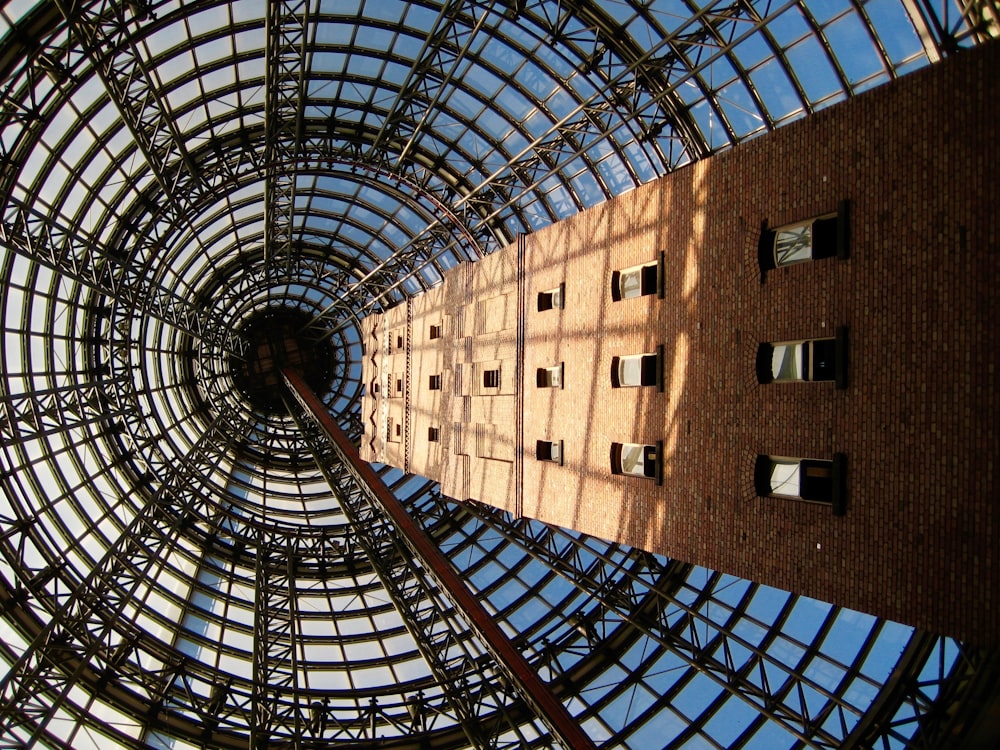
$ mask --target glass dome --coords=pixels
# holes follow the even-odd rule
[[[551,747],[560,744],[467,621],[375,513],[362,524],[348,511],[367,491],[304,432],[283,403],[272,358],[299,356],[326,408],[350,437],[360,436],[361,319],[438,284],[444,271],[625,191],[991,37],[999,20],[991,5],[924,0],[710,1],[654,0],[459,2],[372,0],[23,2],[0,7],[0,309],[4,318],[0,354],[0,688],[0,748]],[[381,477],[595,744],[607,748],[933,746],[958,732],[994,679],[992,656],[954,641],[733,577],[447,498],[428,480],[378,466]]]

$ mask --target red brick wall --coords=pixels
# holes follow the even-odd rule
[[[400,420],[404,434],[400,443],[376,439],[374,448],[363,445],[361,455],[366,460],[383,462],[441,481],[443,493],[460,499],[475,498],[484,500],[515,513],[518,494],[513,462],[517,451],[515,393],[517,386],[517,295],[516,254],[511,250],[453,270],[441,286],[364,322],[364,331],[372,331],[371,349],[380,352],[374,359],[366,354],[362,375],[367,384],[374,379],[383,383],[377,395],[368,394],[362,404],[368,430],[374,413],[383,425],[380,435]],[[484,369],[500,369],[500,387],[493,392],[481,388]],[[392,380],[405,371],[409,350],[409,376],[404,378],[403,398],[394,397]],[[429,329],[431,324],[442,326],[442,338],[430,340]],[[429,389],[430,375],[441,375],[441,390]],[[439,428],[439,443],[428,441],[429,427]],[[408,332],[402,350],[397,348],[397,334]]]
[[[503,462],[479,460],[466,434],[470,483],[461,483],[461,457],[443,458],[442,488],[511,509],[519,488],[524,514],[973,642],[997,642],[1000,580],[997,462],[998,402],[995,385],[1000,345],[995,309],[1000,269],[997,229],[997,79],[1000,45],[994,44],[953,58],[682,170],[526,238],[523,280],[523,430],[508,433],[506,396],[476,399],[471,423],[499,425],[495,439],[521,439],[513,473],[492,471]],[[517,357],[507,314],[501,331],[477,334],[477,303],[510,289],[518,249],[511,247],[447,278],[441,304],[464,324],[452,326],[452,364],[466,360],[465,337],[472,337],[472,361]],[[847,456],[847,512],[837,518],[828,506],[755,496],[752,470],[757,453],[827,459],[839,451]],[[774,226],[834,211],[844,198],[850,202],[850,259],[816,261],[770,271],[762,284],[756,249],[762,221]],[[843,324],[850,329],[849,387],[838,391],[832,383],[757,384],[754,365],[758,343],[830,336]],[[610,474],[610,442],[652,443],[663,440],[663,483]],[[651,351],[664,345],[664,388],[610,388],[610,357]],[[664,253],[665,295],[612,302],[608,281],[614,270],[653,260]],[[566,382],[562,389],[536,389],[535,368],[563,362]],[[537,312],[536,293],[566,283],[566,309]],[[564,440],[564,466],[535,460],[537,439]],[[445,422],[462,417],[462,398],[453,396]]]
[[[447,349],[450,338],[431,338],[431,326],[445,326],[444,288],[441,286],[411,300],[411,332],[410,435],[410,471],[425,476],[438,476],[441,468],[442,448],[446,422],[442,417],[445,413],[446,395],[452,387],[452,371],[444,365],[449,361]],[[441,389],[430,390],[430,377],[440,376]],[[428,440],[429,428],[436,428],[440,437],[437,443]]]
[[[567,385],[561,393],[540,393],[529,381],[525,391],[525,513],[766,583],[973,641],[997,641],[1000,586],[996,471],[998,403],[995,386],[1000,335],[995,310],[1000,261],[997,240],[997,77],[1000,48],[995,44],[906,78],[681,171],[530,237],[528,297],[565,279],[568,299],[560,334],[551,313],[528,315],[526,367],[558,357],[567,361]],[[771,271],[762,285],[755,250],[762,220],[773,226],[833,211],[842,198],[851,201],[850,260],[828,259]],[[753,364],[758,342],[833,336],[837,325],[850,326],[850,386],[841,392],[828,383],[757,384]],[[829,459],[837,451],[847,455],[847,514],[836,518],[826,506],[755,496],[752,471],[756,453]],[[610,389],[610,356],[650,350],[657,342],[666,345],[666,389]],[[653,258],[661,249],[666,255],[666,296],[612,302],[607,288],[610,271]],[[610,441],[649,442],[665,440],[664,484],[609,474]],[[567,436],[566,466],[533,462],[535,435]]]

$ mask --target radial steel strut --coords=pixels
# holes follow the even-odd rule
[[[565,748],[591,750],[596,746],[529,664],[463,582],[442,553],[426,535],[372,468],[359,457],[357,450],[306,383],[294,370],[286,368],[282,370],[286,384],[298,402],[330,441],[336,452],[370,488],[374,496],[426,568],[433,572],[439,583],[475,630],[509,678],[518,686],[524,697]]]

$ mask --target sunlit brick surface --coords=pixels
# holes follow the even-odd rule
[[[995,312],[1000,261],[996,229],[997,89],[1000,49],[995,44],[919,73],[687,168],[525,238],[518,286],[518,246],[452,272],[441,289],[411,302],[413,349],[407,399],[389,399],[409,406],[409,468],[440,479],[445,493],[477,499],[530,516],[975,642],[995,641],[998,630],[997,403],[995,384],[1000,343]],[[753,471],[756,454],[828,459],[838,452],[847,456],[847,512],[836,518],[829,505],[755,496]],[[833,336],[838,325],[850,328],[849,386],[838,391],[832,383],[757,383],[754,366],[758,343]],[[759,230],[833,212],[844,199],[850,206],[850,258],[809,262],[770,271],[762,284],[757,258]],[[663,482],[610,473],[609,448],[613,442],[663,444]],[[664,346],[663,387],[611,388],[611,357],[655,351]],[[654,260],[663,252],[665,294],[613,301],[609,286],[613,271]],[[384,335],[406,317],[403,305],[387,314],[366,346],[383,352],[377,374],[366,355],[366,382],[400,371],[402,355],[386,353]],[[564,465],[536,460],[536,440],[564,440]],[[537,293],[565,283],[565,308],[537,312]],[[563,388],[537,388],[536,369],[564,363]],[[501,363],[502,388],[483,396],[481,369]],[[423,332],[433,318],[443,320],[444,339],[430,343]],[[402,450],[391,445],[369,457],[395,464]],[[442,443],[428,447],[426,427],[439,420]],[[440,366],[444,389],[428,391],[427,377]],[[521,361],[517,384],[507,378]],[[366,422],[368,434],[386,427]]]

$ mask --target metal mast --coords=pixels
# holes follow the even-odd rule
[[[476,598],[472,594],[441,552],[410,516],[374,470],[359,458],[356,449],[300,375],[289,367],[282,370],[285,384],[304,411],[304,415],[316,425],[360,492],[354,503],[345,503],[345,510],[353,505],[352,520],[361,543],[374,546],[374,539],[365,539],[364,526],[359,524],[362,503],[378,507],[395,529],[395,538],[402,541],[425,573],[452,601],[460,614],[473,628],[492,656],[496,667],[515,685],[520,696],[546,725],[564,747],[579,750],[596,747],[590,739]],[[324,456],[317,455],[319,464],[327,463]],[[393,590],[390,581],[386,588]]]

